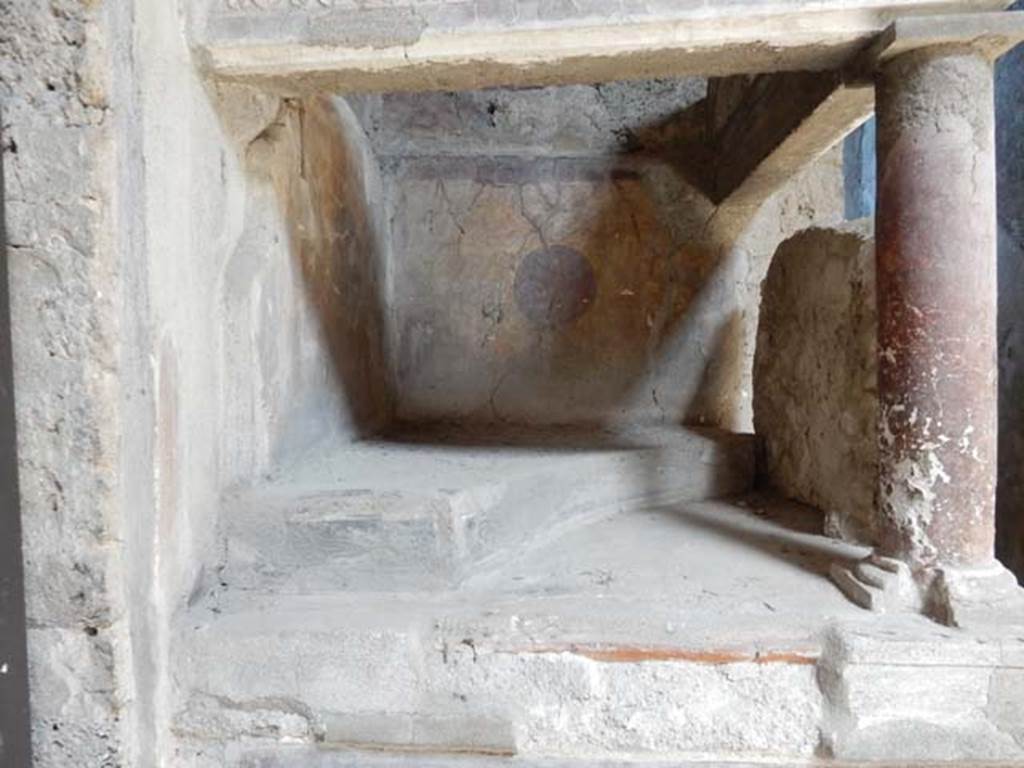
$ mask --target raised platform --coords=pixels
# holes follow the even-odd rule
[[[222,518],[226,556],[220,579],[235,589],[269,589],[299,593],[352,590],[434,590],[452,588],[469,576],[511,558],[527,547],[556,539],[573,527],[629,506],[713,498],[742,493],[753,485],[756,452],[752,436],[658,427],[613,433],[594,429],[468,430],[439,426],[397,433],[387,438],[331,449],[314,447],[261,483],[229,495]]]
[[[305,593],[278,590],[275,580],[245,590],[228,585],[206,596],[181,617],[175,646],[180,698],[174,726],[190,752],[187,765],[332,766],[362,765],[351,749],[452,753],[516,756],[514,764],[533,765],[571,756],[589,767],[593,760],[750,761],[797,765],[832,755],[852,761],[900,758],[902,766],[937,760],[1021,764],[1024,747],[1024,624],[968,631],[943,628],[917,616],[879,617],[848,603],[824,575],[830,563],[862,557],[864,551],[819,536],[817,512],[768,498],[750,496],[731,502],[689,502],[638,507],[591,519],[534,542],[501,562],[468,574],[455,589]],[[430,765],[408,755],[393,764]]]

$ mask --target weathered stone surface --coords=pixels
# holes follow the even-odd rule
[[[236,743],[219,753],[216,762],[182,763],[190,768],[290,768],[412,768],[452,768],[453,764],[465,768],[502,768],[510,762],[506,755],[473,754],[455,757],[441,754],[391,754],[370,750],[336,749],[330,750],[305,746],[283,746],[251,741],[247,743]],[[581,764],[591,768],[630,768],[637,763],[633,759],[619,760],[556,758],[543,758],[531,759],[517,758],[516,763],[524,768],[580,768]],[[721,768],[760,768],[764,762],[729,761],[716,763]],[[672,768],[707,768],[706,760],[685,761],[671,760]],[[797,760],[792,762],[772,763],[780,768],[804,768],[806,761]],[[195,750],[202,755],[204,750]]]
[[[122,659],[130,649],[127,636],[109,628],[93,633],[55,628],[29,629],[30,679],[34,741],[34,765],[53,766],[84,764],[115,768],[134,764],[130,734],[123,729],[132,715],[128,691],[132,681]]]
[[[123,55],[131,34],[123,12],[112,4],[0,2],[4,30],[0,37],[0,97],[4,110],[4,198],[11,301],[20,483],[24,541],[35,760],[40,767],[73,764],[118,765],[131,758],[131,736],[124,710],[131,698],[130,652],[124,630],[125,606],[120,563],[123,520],[117,500],[120,468],[119,357],[119,245],[112,228],[117,215],[111,182],[117,171],[114,116],[111,110],[113,57]]]
[[[826,701],[825,746],[834,757],[851,761],[891,760],[895,756],[909,764],[943,761],[955,762],[1018,761],[1024,756],[1024,743],[1015,719],[1021,704],[1020,690],[1011,693],[1011,687],[1019,681],[1019,667],[1024,648],[1017,630],[986,629],[978,633],[942,628],[920,617],[903,616],[873,622],[839,623],[829,633],[819,675]]]
[[[765,469],[769,481],[785,494],[825,510],[830,532],[843,537],[871,541],[874,533],[874,490],[877,462],[876,322],[873,243],[870,222],[862,222],[839,230],[809,229],[785,241],[776,252],[763,287],[754,370],[754,424],[765,445]]]
[[[876,217],[878,322],[879,461],[878,506],[881,551],[921,569],[941,565],[971,567],[988,566],[994,559],[997,420],[996,317],[996,193],[992,70],[989,61],[973,49],[940,49],[907,52],[884,63],[878,77],[878,212]]]
[[[265,738],[280,742],[308,742],[315,736],[308,712],[300,705],[291,704],[286,701],[269,701],[244,708],[232,707],[229,701],[209,697],[197,696],[192,698],[175,719],[174,728],[175,735],[184,740],[197,736],[216,743],[210,746],[212,752],[224,743],[229,743],[240,736],[249,739]]]
[[[1024,697],[1020,693],[1024,688],[1024,668],[1000,668],[993,671],[990,679],[986,712],[987,717],[998,729],[1012,738],[1020,749],[1024,750]]]
[[[334,749],[352,745],[366,749],[388,749],[400,745],[413,751],[434,752],[460,752],[511,756],[516,752],[515,727],[507,718],[472,714],[424,715],[404,713],[363,713],[331,715],[324,718],[323,743]]]

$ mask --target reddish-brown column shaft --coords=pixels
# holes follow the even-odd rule
[[[877,83],[878,148],[877,271],[879,322],[880,469],[878,502],[884,528],[880,550],[920,568],[943,564],[967,566],[987,564],[993,560],[997,422],[996,311],[996,225],[993,78],[989,61],[965,48],[912,51],[883,64]]]

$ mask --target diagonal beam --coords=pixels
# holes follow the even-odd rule
[[[700,163],[690,174],[712,201],[731,210],[744,211],[756,208],[791,178],[824,153],[871,115],[874,109],[873,71],[880,62],[917,48],[971,41],[973,46],[993,59],[1024,37],[1024,14],[992,12],[943,16],[907,17],[896,20],[842,71],[812,72],[780,72],[750,76],[712,78],[703,108],[704,124],[703,140],[691,155]]]
[[[705,109],[706,123],[704,142],[706,149],[704,179],[705,192],[716,203],[744,208],[757,206],[796,174],[832,147],[872,114],[874,106],[873,86],[860,82],[848,82],[840,72],[796,72],[765,74],[749,78],[724,78],[711,80]]]

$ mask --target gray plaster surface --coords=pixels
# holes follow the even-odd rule
[[[408,589],[387,594],[371,588],[307,595],[280,592],[269,582],[260,590],[220,587],[196,604],[192,618],[201,618],[205,635],[249,629],[272,636],[285,628],[268,615],[297,615],[310,608],[306,630],[356,629],[362,626],[412,626],[443,614],[489,629],[480,633],[498,645],[596,643],[681,646],[730,638],[722,647],[750,648],[771,627],[770,637],[806,640],[822,627],[826,617],[857,617],[863,612],[846,602],[828,580],[807,577],[823,574],[831,558],[856,557],[862,549],[820,536],[818,514],[806,507],[753,496],[733,502],[694,502],[664,507],[631,509],[558,532],[492,568],[482,568],[455,590]],[[564,618],[545,628],[541,615],[556,606]],[[334,604],[348,610],[311,610],[316,606]],[[741,587],[752,582],[758,588],[743,596]],[[780,626],[775,613],[792,620]],[[386,603],[401,610],[381,610]]]
[[[628,506],[726,496],[749,490],[754,480],[755,446],[751,436],[662,428],[610,432],[581,428],[546,429],[421,427],[414,431],[340,447],[313,447],[270,475],[270,480],[229,494],[222,515],[225,557],[218,578],[234,588],[313,592],[353,589],[425,591],[453,586],[477,573],[480,566],[513,556],[529,544],[557,535],[564,529]]]
[[[1020,683],[1024,653],[1024,612],[1017,608],[1012,623],[1003,627],[992,625],[971,631],[955,630],[908,616],[894,616],[880,622],[860,620],[836,625],[827,637],[819,675],[827,702],[823,744],[831,754],[853,761],[890,761],[897,756],[911,764],[934,762],[1016,764],[1021,760],[1020,689],[1012,690]]]

